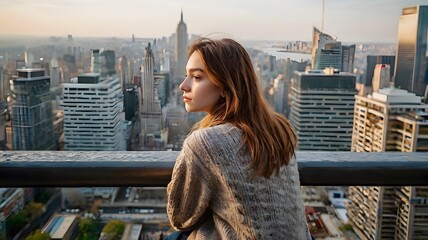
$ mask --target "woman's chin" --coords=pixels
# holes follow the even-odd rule
[[[192,108],[187,105],[185,105],[185,108],[187,112],[195,112]]]

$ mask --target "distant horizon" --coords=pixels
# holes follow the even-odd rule
[[[12,39],[15,38],[27,38],[48,39],[52,37],[64,39],[68,39],[68,34],[64,36],[65,35],[24,35],[26,34],[18,35],[14,35],[0,34],[0,40],[8,38]],[[293,42],[297,41],[312,42],[312,40],[304,40],[300,39],[286,40],[264,39],[247,39],[233,38],[239,41],[250,42],[276,42],[280,43],[287,42]],[[81,36],[70,34],[75,39],[127,39],[132,40],[132,33],[130,37],[121,36]],[[396,44],[398,41],[392,42],[379,42],[373,41],[369,42],[359,41],[354,42],[337,40],[343,43],[364,44]],[[152,37],[139,37],[134,35],[135,39],[140,39],[149,40],[160,39],[163,37],[168,37],[170,36]],[[227,39],[227,36],[223,37]],[[26,39],[21,39],[24,40]]]
[[[266,2],[241,0],[206,2],[196,3],[190,0],[161,0],[157,1],[141,0],[118,1],[112,0],[97,1],[75,0],[20,0],[14,1],[0,0],[0,35],[21,36],[66,36],[70,34],[77,37],[128,38],[134,33],[136,37],[149,38],[158,38],[172,34],[180,20],[180,14],[182,9],[188,32],[205,36],[212,33],[222,35],[226,37],[250,41],[294,41],[298,40],[309,41],[312,37],[312,26],[322,27],[322,11],[324,15],[324,31],[338,37],[338,41],[345,42],[378,43],[397,43],[398,25],[399,19],[403,8],[416,5],[427,5],[426,0],[362,0],[358,1],[348,0],[325,0],[325,7],[323,11],[322,0],[308,0],[270,1]]]

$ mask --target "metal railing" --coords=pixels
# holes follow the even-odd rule
[[[93,152],[23,151],[0,151],[0,187],[80,187],[89,186],[93,187],[104,186],[154,186],[163,187],[167,185],[170,180],[172,171],[178,152]],[[328,186],[428,186],[428,153],[408,153],[394,152],[372,153],[336,152],[296,152],[300,174],[301,185]]]

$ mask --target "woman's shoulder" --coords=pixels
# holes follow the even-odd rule
[[[207,140],[207,141],[214,140],[221,140],[225,138],[235,137],[236,134],[236,136],[240,136],[241,132],[237,127],[230,123],[226,123],[214,126],[200,129],[193,132],[189,137],[201,138]]]
[[[198,145],[202,144],[208,147],[214,145],[219,146],[223,144],[227,144],[230,141],[236,141],[240,139],[242,135],[241,134],[241,130],[232,124],[230,123],[222,124],[210,127],[199,129],[194,131],[187,137],[186,142],[192,145],[196,144]]]

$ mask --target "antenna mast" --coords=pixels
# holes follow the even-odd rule
[[[321,32],[324,32],[324,12],[325,4],[325,0],[322,0],[322,19]]]

